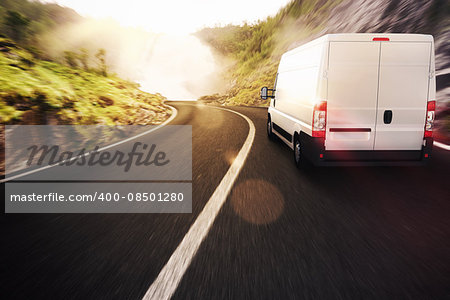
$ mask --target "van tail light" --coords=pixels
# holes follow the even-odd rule
[[[436,101],[431,101],[427,102],[427,108],[426,119],[424,135],[425,138],[430,137],[432,137],[433,125],[435,117],[435,115]]]
[[[327,107],[327,103],[326,101],[322,101],[314,105],[313,117],[312,136],[315,137],[325,137],[326,129],[326,119]]]

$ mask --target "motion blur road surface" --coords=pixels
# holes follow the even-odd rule
[[[230,194],[173,295],[174,299],[397,299],[450,299],[450,185],[449,178],[450,152],[435,147],[431,163],[426,167],[386,167],[320,168],[304,171],[295,168],[291,150],[282,143],[268,140],[266,133],[266,108],[231,108],[249,117],[256,127],[256,136],[251,150]],[[209,106],[197,105],[193,102],[170,102],[179,112],[172,124],[189,124],[193,129],[193,201],[191,214],[1,214],[1,294],[3,299],[138,299],[142,298],[200,213],[243,145],[249,130],[247,122],[238,115]]]

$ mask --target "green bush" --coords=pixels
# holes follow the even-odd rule
[[[34,59],[32,55],[9,40],[0,38],[0,43],[13,45],[5,52],[0,52],[0,119],[2,124],[45,124],[50,121],[62,124],[152,124],[161,122],[170,114],[170,110],[163,105],[164,97],[159,94],[154,95],[142,92],[138,89],[139,85],[111,75],[107,77],[80,69],[76,69],[53,62]]]

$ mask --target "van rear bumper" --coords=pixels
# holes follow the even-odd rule
[[[425,146],[422,147],[422,150],[416,150],[412,151],[408,150],[382,151],[373,150],[343,151],[326,151],[324,147],[324,138],[313,138],[308,135],[304,134],[301,138],[304,150],[303,155],[316,166],[421,166],[426,165],[431,156],[433,142],[433,138],[426,138]]]

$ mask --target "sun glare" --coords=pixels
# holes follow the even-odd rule
[[[248,0],[244,1],[236,0],[225,1],[215,0],[195,0],[187,1],[183,0],[167,1],[149,1],[137,0],[119,1],[97,0],[54,0],[49,2],[55,2],[61,5],[72,8],[80,14],[84,16],[96,18],[112,18],[122,25],[141,28],[156,33],[185,34],[194,32],[206,26],[210,26],[231,24],[240,24],[246,21],[251,23],[264,18],[275,13],[283,6],[287,4],[290,0]]]

